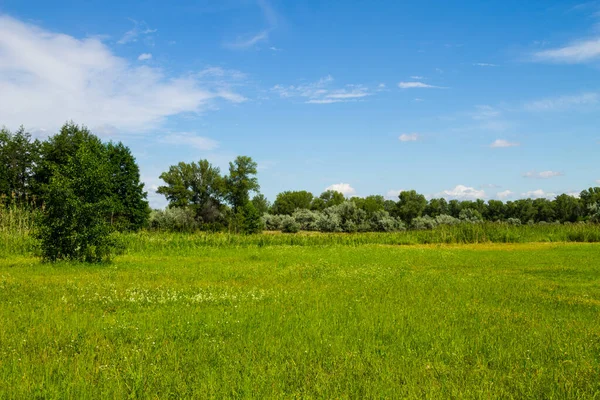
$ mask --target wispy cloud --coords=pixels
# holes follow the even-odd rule
[[[520,146],[520,143],[516,142],[510,142],[506,140],[501,139],[497,139],[491,144],[490,145],[491,148],[502,148],[515,147]]]
[[[600,38],[593,38],[591,39],[581,40],[573,42],[565,46],[536,52],[533,56],[535,61],[546,61],[560,63],[566,63],[573,64],[591,61],[600,57]]]
[[[401,134],[399,137],[399,141],[404,142],[412,142],[417,141],[420,139],[420,135],[417,133],[412,133],[408,134]]]
[[[3,123],[10,127],[16,127],[25,122],[30,129],[43,128],[50,130],[58,128],[67,120],[84,122],[92,129],[99,127],[115,127],[122,132],[149,132],[161,128],[168,117],[185,113],[200,113],[211,109],[218,99],[240,100],[239,94],[226,86],[219,84],[221,80],[195,74],[188,74],[181,76],[169,76],[162,69],[136,65],[118,56],[97,38],[78,39],[67,35],[46,30],[6,16],[0,16],[0,111]]]
[[[413,75],[415,76],[410,76],[410,80],[411,79],[419,81],[425,79],[423,76]]]
[[[328,104],[353,101],[372,95],[374,92],[364,85],[348,84],[341,88],[333,88],[332,85],[334,79],[329,75],[315,82],[305,84],[285,86],[283,85],[276,85],[270,90],[283,98],[291,98],[298,97],[305,98],[305,102],[311,104]]]
[[[334,184],[327,187],[326,190],[331,190],[339,192],[345,195],[346,196],[351,195],[356,193],[356,191],[350,184],[346,183],[337,183],[339,184]]]
[[[431,85],[418,81],[410,81],[406,82],[400,82],[398,83],[398,87],[402,89],[426,88],[447,89],[444,87]]]
[[[150,53],[143,53],[139,55],[138,58],[139,61],[146,61],[152,59],[152,54]]]
[[[264,41],[268,40],[269,36],[269,31],[265,30],[255,34],[238,37],[235,41],[231,42],[225,43],[225,46],[232,49],[247,49],[253,47],[257,44]]]
[[[151,34],[156,32],[158,30],[149,28],[147,24],[143,21],[138,22],[138,21],[131,19],[129,21],[133,22],[134,26],[131,30],[127,31],[116,43],[122,45],[134,42],[137,42],[139,37],[142,36]]]
[[[548,171],[537,172],[535,171],[530,171],[523,174],[523,177],[527,178],[542,179],[547,179],[565,175],[561,172],[560,172],[548,170]]]
[[[180,133],[172,133],[161,138],[159,142],[170,144],[189,147],[192,147],[199,150],[214,150],[219,146],[218,142],[212,139],[187,132],[182,132]]]
[[[524,107],[526,111],[533,111],[537,112],[542,111],[551,111],[562,110],[585,107],[586,106],[597,105],[599,102],[599,94],[590,92],[577,95],[563,96],[551,98],[547,98],[526,103]]]
[[[475,63],[472,65],[476,66],[483,67],[497,67],[498,65],[490,63]]]
[[[385,197],[389,199],[397,200],[399,196],[400,193],[404,191],[404,189],[400,189],[396,190],[390,190],[387,192]]]

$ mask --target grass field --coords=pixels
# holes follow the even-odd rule
[[[157,235],[105,265],[43,264],[29,255],[10,255],[0,259],[0,398],[453,398],[600,398],[600,244],[572,243],[440,245],[399,246],[380,244],[339,244],[271,245],[264,243],[242,246],[217,246],[165,245]],[[184,242],[183,236],[171,239]]]

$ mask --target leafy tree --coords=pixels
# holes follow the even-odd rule
[[[33,171],[39,159],[39,150],[40,144],[38,140],[31,141],[31,135],[22,127],[13,134],[7,129],[0,129],[0,196],[3,195],[9,198],[14,197],[20,202],[27,201],[32,194],[33,176]]]
[[[536,210],[535,217],[535,222],[552,222],[555,218],[555,211],[553,203],[549,200],[544,198],[540,198],[533,200],[533,206]]]
[[[555,206],[556,217],[559,221],[563,222],[576,222],[582,213],[581,203],[580,200],[572,196],[565,194],[561,194],[555,198],[554,202]]]
[[[147,199],[147,194],[144,190],[144,184],[140,182],[140,175],[139,168],[129,148],[120,143],[116,144],[110,143],[107,146],[108,163],[109,163],[112,188],[112,202],[111,223],[126,229],[136,230],[141,228],[147,224],[150,211]]]
[[[459,218],[460,212],[462,209],[461,203],[457,200],[454,199],[449,201],[448,206],[448,214],[453,217],[455,218]]]
[[[292,215],[296,209],[310,209],[313,196],[310,192],[304,191],[286,191],[278,194],[271,210],[272,214],[288,215]]]
[[[257,177],[257,163],[253,161],[251,157],[245,156],[238,156],[234,161],[229,163],[229,176],[225,177],[226,183],[226,197],[235,212],[240,208],[244,206],[249,202],[250,196],[250,192],[257,192],[260,188]]]
[[[355,203],[358,208],[363,210],[370,216],[377,212],[385,210],[385,200],[383,196],[379,195],[372,195],[364,198],[354,197],[350,200]]]
[[[323,209],[341,204],[346,201],[345,196],[340,192],[332,190],[328,190],[324,192],[318,198],[322,200]]]
[[[206,160],[201,160],[197,163],[193,162],[189,164],[182,162],[175,166],[171,166],[168,171],[161,174],[160,178],[167,184],[159,187],[157,191],[159,193],[165,195],[171,207],[190,207],[195,213],[197,218],[206,223],[216,222],[221,216],[223,204],[225,184],[224,179],[220,174],[219,168],[213,166]]]
[[[506,208],[503,202],[499,200],[489,200],[487,205],[485,214],[483,215],[486,220],[493,221],[499,221],[505,219]]]
[[[444,215],[448,213],[448,204],[445,198],[432,198],[428,203],[423,213],[432,217],[436,217],[440,215]]]
[[[261,216],[265,214],[269,211],[270,207],[270,204],[267,198],[262,194],[257,194],[252,198],[252,202],[254,206],[257,211]]]
[[[424,196],[420,194],[413,190],[409,191],[404,191],[399,194],[399,200],[397,204],[398,212],[400,218],[408,224],[410,224],[414,218],[422,216],[424,210],[427,205],[427,202]]]
[[[581,204],[584,209],[588,209],[592,205],[600,202],[600,187],[591,187],[590,189],[584,190],[580,193]]]
[[[253,203],[249,201],[239,210],[242,215],[241,231],[246,234],[254,234],[262,232],[264,228],[264,224],[261,218],[261,215],[255,207]]]
[[[90,262],[96,262],[108,259],[114,249],[114,243],[109,236],[111,228],[106,218],[112,207],[112,186],[107,151],[100,141],[92,140],[81,143],[76,152],[63,163],[51,166],[50,180],[44,189],[47,196],[37,235],[40,240],[43,258],[49,262],[63,259]]]

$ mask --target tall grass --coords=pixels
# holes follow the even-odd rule
[[[9,255],[22,254],[28,254],[33,252],[35,248],[35,241],[32,236],[35,224],[39,212],[37,209],[18,205],[15,203],[5,205],[0,202],[0,257],[5,257]]]
[[[435,244],[515,243],[544,242],[600,242],[600,226],[589,224],[514,226],[506,224],[487,223],[483,224],[462,224],[454,226],[440,226],[432,230],[388,233],[325,233],[303,232],[296,234],[266,233],[255,235],[242,235],[222,233],[197,233],[193,234],[144,232],[121,234],[119,238],[129,253],[166,254],[184,254],[197,248],[210,247],[242,247],[287,246],[358,246],[368,244],[396,245]]]

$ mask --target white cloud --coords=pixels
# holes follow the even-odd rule
[[[404,191],[403,189],[398,189],[400,190],[390,190],[387,192],[385,197],[389,199],[392,199],[397,200],[399,196],[400,193]]]
[[[331,190],[339,192],[345,195],[346,196],[350,195],[355,194],[356,190],[349,185],[351,184],[345,183],[337,183],[339,184],[334,184],[329,186],[324,190]]]
[[[411,79],[419,81],[424,79],[424,77],[422,76],[415,76],[417,75],[409,77],[411,78]]]
[[[329,75],[316,82],[306,84],[285,86],[281,85],[276,85],[270,89],[282,98],[286,98],[301,97],[306,99],[304,103],[315,104],[326,104],[355,101],[373,94],[370,89],[363,85],[349,84],[341,88],[331,88],[331,84],[335,80]]]
[[[598,104],[599,100],[599,97],[597,93],[584,93],[579,95],[565,96],[556,97],[552,98],[548,98],[530,102],[525,104],[525,109],[528,111],[552,111],[569,109]]]
[[[506,140],[501,139],[497,139],[489,146],[492,148],[502,148],[515,147],[520,146],[520,143],[514,142],[510,142]]]
[[[537,172],[535,171],[530,171],[523,174],[524,177],[528,178],[543,179],[547,179],[555,177],[561,176],[564,174],[563,173],[555,171],[548,170],[548,171]]]
[[[465,200],[470,199],[472,200],[485,198],[486,195],[484,190],[478,190],[472,187],[468,187],[463,185],[458,185],[452,189],[446,190],[438,194],[437,193],[437,197],[443,197],[453,199]]]
[[[414,97],[413,102],[422,102],[425,100],[421,98],[415,98]]]
[[[472,65],[476,66],[483,67],[497,67],[498,65],[490,63],[475,63]]]
[[[138,58],[139,61],[144,61],[152,59],[152,54],[150,53],[143,53],[139,55]]]
[[[195,135],[196,134],[185,132],[179,133],[172,133],[160,139],[160,142],[170,144],[192,147],[199,150],[207,150],[205,151],[216,149],[218,146],[218,142],[209,138]]]
[[[281,51],[283,50],[274,46],[269,47],[270,50],[277,52]]]
[[[159,68],[133,65],[123,58],[116,56],[106,45],[96,38],[79,39],[63,34],[48,31],[6,16],[0,16],[0,121],[8,127],[16,127],[22,124],[28,124],[27,128],[32,130],[44,128],[50,131],[58,128],[67,120],[83,123],[93,129],[99,127],[112,128],[124,132],[145,132],[159,128],[168,117],[184,113],[198,113],[210,109],[216,100],[243,101],[243,96],[233,92],[225,83],[225,78],[214,79],[201,73],[172,77]]]
[[[133,22],[134,26],[131,30],[127,31],[121,39],[116,42],[119,44],[127,44],[133,42],[137,42],[139,36],[148,35],[156,32],[156,29],[150,29],[147,24],[143,21],[139,22],[135,20],[131,19],[129,20]]]
[[[225,46],[232,49],[247,49],[253,47],[260,42],[268,40],[269,36],[269,32],[266,29],[253,35],[238,37],[235,41],[231,42],[225,43]]]
[[[550,199],[556,197],[555,193],[548,192],[548,193],[541,189],[525,192],[521,194],[522,197],[535,199],[538,198],[546,198]]]
[[[514,192],[513,192],[509,190],[504,190],[506,191],[499,192],[497,193],[497,197],[500,199],[505,199],[510,197],[514,195]]]
[[[408,142],[417,141],[420,139],[420,135],[417,133],[412,133],[408,134],[403,134],[399,136],[399,140],[402,142]]]
[[[400,82],[398,83],[398,87],[402,89],[423,88],[430,88],[445,89],[444,87],[431,85],[423,83],[424,82],[415,81],[413,82]]]
[[[599,179],[595,181],[597,184],[600,184],[600,179]]]
[[[565,46],[553,49],[544,50],[534,53],[534,59],[540,61],[547,61],[561,63],[569,63],[571,64],[587,62],[600,57],[600,38],[595,38],[591,39],[577,41]]]

